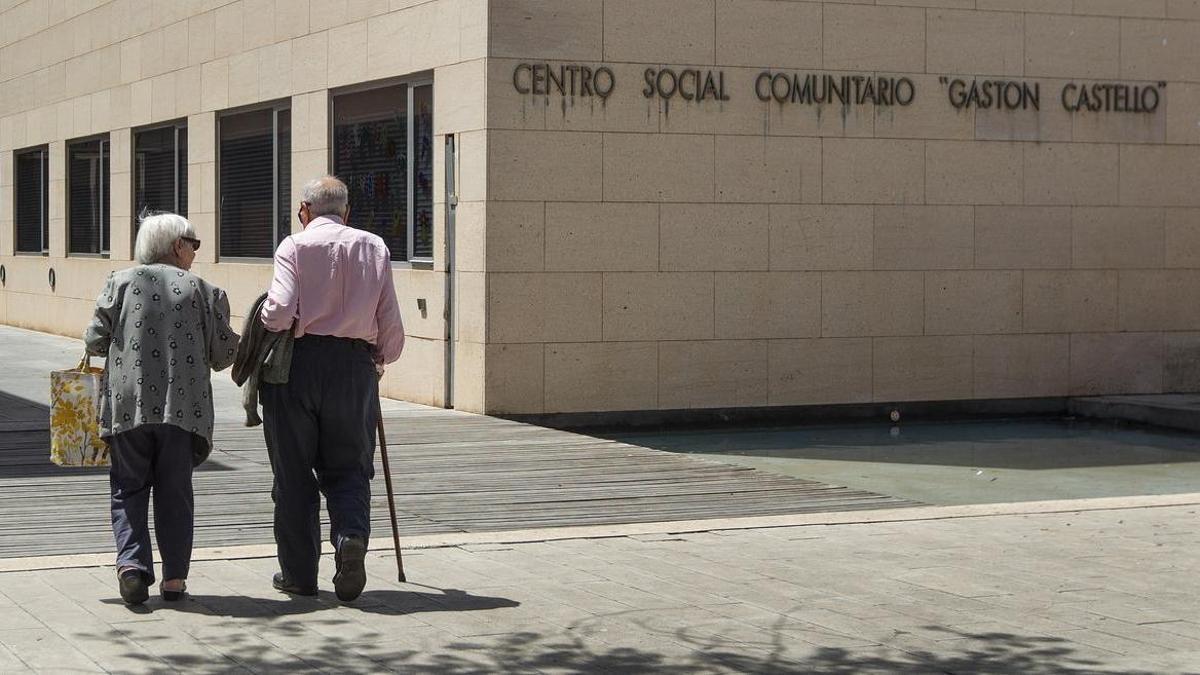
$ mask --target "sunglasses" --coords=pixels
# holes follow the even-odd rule
[[[191,245],[194,252],[199,250],[201,246],[201,241],[200,239],[184,236],[179,238]]]

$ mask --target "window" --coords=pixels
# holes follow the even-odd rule
[[[393,260],[431,259],[433,252],[433,144],[432,83],[413,83],[396,85],[338,95],[333,98],[333,170],[349,187],[352,222],[355,226],[380,235],[389,247]]]
[[[48,198],[49,186],[48,153],[46,146],[15,153],[14,215],[16,230],[15,250],[19,252],[46,253],[49,249]]]
[[[218,171],[219,193],[219,252],[222,257],[271,258],[277,245],[291,232],[290,110],[281,106],[223,115],[219,122],[219,154]]]
[[[134,162],[133,166],[134,212],[135,224],[140,217],[152,212],[169,212],[187,216],[187,187],[188,183],[187,164],[187,128],[181,124],[140,131],[134,134]]]
[[[74,254],[107,254],[109,249],[109,142],[107,137],[70,143],[67,147],[68,163],[67,185],[68,201],[67,219],[68,233],[68,252]]]

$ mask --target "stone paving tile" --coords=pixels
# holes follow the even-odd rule
[[[486,580],[474,587],[497,585],[508,585],[518,582],[555,580],[565,575],[565,573],[556,574],[546,570],[547,564],[539,558],[531,559],[529,565],[509,564],[508,560],[519,560],[519,558],[508,557],[501,559],[492,557],[502,553],[507,554],[513,549],[503,549],[492,553],[475,553],[476,559],[471,562],[479,567],[474,570],[465,566],[461,568],[477,578],[481,577]],[[406,565],[409,578],[428,582],[436,579],[426,577],[423,567],[416,566],[411,569]],[[384,574],[391,578],[395,577],[393,568],[389,568]],[[455,575],[451,580],[460,585],[466,585]],[[460,568],[456,563],[449,563],[455,572]]]
[[[103,668],[57,633],[49,628],[29,628],[0,631],[0,643],[29,668],[36,671],[45,671],[104,672]]]
[[[1081,629],[1113,636],[1123,640],[1133,640],[1147,646],[1165,647],[1172,650],[1191,651],[1200,649],[1200,640],[1164,629],[1168,624],[1157,624],[1141,625],[1112,618],[1085,610],[1065,608],[1060,612],[1054,612],[1055,616],[1062,617],[1063,622],[1073,624]]]
[[[807,594],[799,595],[782,588],[774,588],[770,585],[747,586],[739,595],[737,599],[763,609],[782,613],[786,613],[796,608],[804,606],[811,601],[829,599],[837,596],[811,591]]]
[[[404,673],[470,673],[477,674],[505,672],[518,673],[541,673],[539,669],[524,664],[535,659],[523,650],[514,655],[514,648],[532,647],[522,634],[509,634],[479,638],[446,640],[439,635],[426,636],[411,635],[363,648],[362,653],[381,670]],[[349,663],[341,669],[326,669],[332,672],[365,672],[362,663],[355,667]]]
[[[32,671],[6,646],[0,643],[0,672],[7,673],[23,673]]]
[[[903,648],[906,652],[936,668],[935,672],[954,673],[1028,673],[1035,672],[1058,673],[1085,673],[1106,672],[1104,665],[1122,656],[1102,649],[1081,648],[1064,638],[1052,636],[1024,636],[1014,637],[1004,632],[997,634],[985,633],[938,641],[930,646],[910,640]],[[1117,670],[1109,672],[1128,672]]]
[[[136,672],[149,670],[163,672],[175,670],[164,660],[148,653],[140,646],[126,636],[109,633],[91,635],[67,634],[66,638],[71,644],[105,671],[115,673]]]
[[[805,607],[816,609],[833,609],[849,616],[860,619],[869,620],[888,617],[895,613],[879,602],[879,598],[871,596],[852,597],[848,596],[833,596],[804,602]]]
[[[1160,664],[1163,672],[1176,672],[1194,675],[1200,671],[1200,650],[1190,652],[1177,652],[1154,655],[1149,659],[1154,663]],[[1123,662],[1131,663],[1131,667],[1145,667],[1140,665],[1144,660],[1139,658],[1132,658],[1116,662],[1116,666]]]
[[[1089,604],[1086,611],[1133,624],[1158,623],[1169,621],[1178,620],[1185,618],[1171,612],[1135,607],[1109,601],[1102,601]]]
[[[563,584],[550,581],[535,580],[523,582],[521,587],[528,592],[543,598],[547,598],[593,615],[601,615],[625,612],[630,610],[633,606],[607,598],[574,585]]]
[[[586,591],[628,606],[646,609],[658,609],[685,606],[686,603],[622,583],[621,580],[605,580],[581,583],[577,587]]]
[[[598,620],[574,632],[579,639],[575,644],[572,657],[586,661],[613,661],[625,664],[626,672],[686,672],[690,668],[695,668],[700,672],[725,672],[729,670],[722,660],[713,656],[711,652],[726,653],[736,650],[741,644],[712,634],[692,635],[661,634],[646,631],[636,624],[627,621]],[[609,672],[623,672],[615,669]],[[590,672],[585,669],[576,672]]]
[[[1085,645],[1114,652],[1125,655],[1145,655],[1157,653],[1160,649],[1143,641],[1122,637],[1109,632],[1103,632],[1096,630],[1082,628],[1077,630],[1065,632],[1064,637],[1071,642]]]
[[[1174,621],[1158,624],[1151,624],[1158,630],[1195,639],[1200,639],[1200,623],[1193,621]]]
[[[223,655],[222,651],[211,647],[185,632],[167,624],[148,623],[144,624],[123,624],[114,628],[107,636],[115,640],[123,638],[135,646],[129,655],[145,654],[166,663],[169,667],[195,672],[235,672],[246,668]],[[228,639],[239,641],[244,639],[240,633],[232,633]]]
[[[735,602],[706,606],[715,615],[738,620],[761,630],[771,630],[785,625],[791,621],[799,622],[791,618],[785,613],[771,610],[745,602]]]
[[[983,572],[962,567],[954,566],[919,569],[897,575],[896,578],[906,583],[940,591],[967,598],[986,598],[1013,595],[1015,591],[1034,590],[1023,583],[1014,589],[1012,579],[997,579]]]
[[[129,611],[120,599],[115,570],[111,568],[86,568],[87,575],[80,575],[78,570],[56,570],[57,575],[52,577],[47,570],[47,577],[55,589],[75,599],[80,607],[102,621],[113,624],[161,621],[161,617],[156,616],[152,613],[134,613]]]
[[[619,575],[615,575],[611,581],[630,586],[641,591],[655,594],[670,599],[681,605],[700,605],[726,601],[727,597],[710,591],[706,588],[671,582],[667,581],[639,569],[624,567]]]
[[[793,672],[832,672],[841,673],[894,674],[905,675],[955,672],[953,662],[947,664],[944,659],[929,660],[922,656],[887,646],[868,646],[843,649],[823,648],[800,658],[803,669]],[[970,672],[970,669],[959,668],[958,672]]]
[[[0,631],[11,630],[45,628],[44,624],[19,606],[9,606],[0,611]]]
[[[745,582],[739,582],[723,579],[717,576],[699,573],[693,570],[681,567],[668,562],[649,560],[637,566],[637,574],[661,580],[667,589],[702,589],[703,593],[710,597],[725,598],[738,594],[745,586]],[[708,602],[708,600],[699,600],[699,602]]]

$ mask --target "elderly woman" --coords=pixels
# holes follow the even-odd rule
[[[214,412],[209,374],[232,364],[239,336],[230,328],[227,294],[188,271],[201,244],[188,220],[175,214],[159,214],[142,220],[134,247],[138,265],[111,274],[97,301],[94,317],[84,336],[88,353],[107,357],[101,399],[101,431],[111,447],[111,518],[117,550],[117,564],[120,594],[127,604],[143,603],[155,578],[148,522],[148,505],[153,491],[156,538],[163,561],[162,598],[176,601],[183,596],[189,570],[193,537],[192,469],[210,453]]]

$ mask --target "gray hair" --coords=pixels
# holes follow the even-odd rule
[[[145,217],[140,221],[135,246],[135,259],[142,264],[154,264],[162,261],[172,255],[174,244],[182,237],[195,237],[193,226],[182,216],[171,213],[161,213]]]
[[[348,206],[348,191],[345,183],[333,176],[324,176],[312,180],[305,184],[302,194],[302,200],[308,204],[311,215],[315,217],[333,215],[340,216]]]

